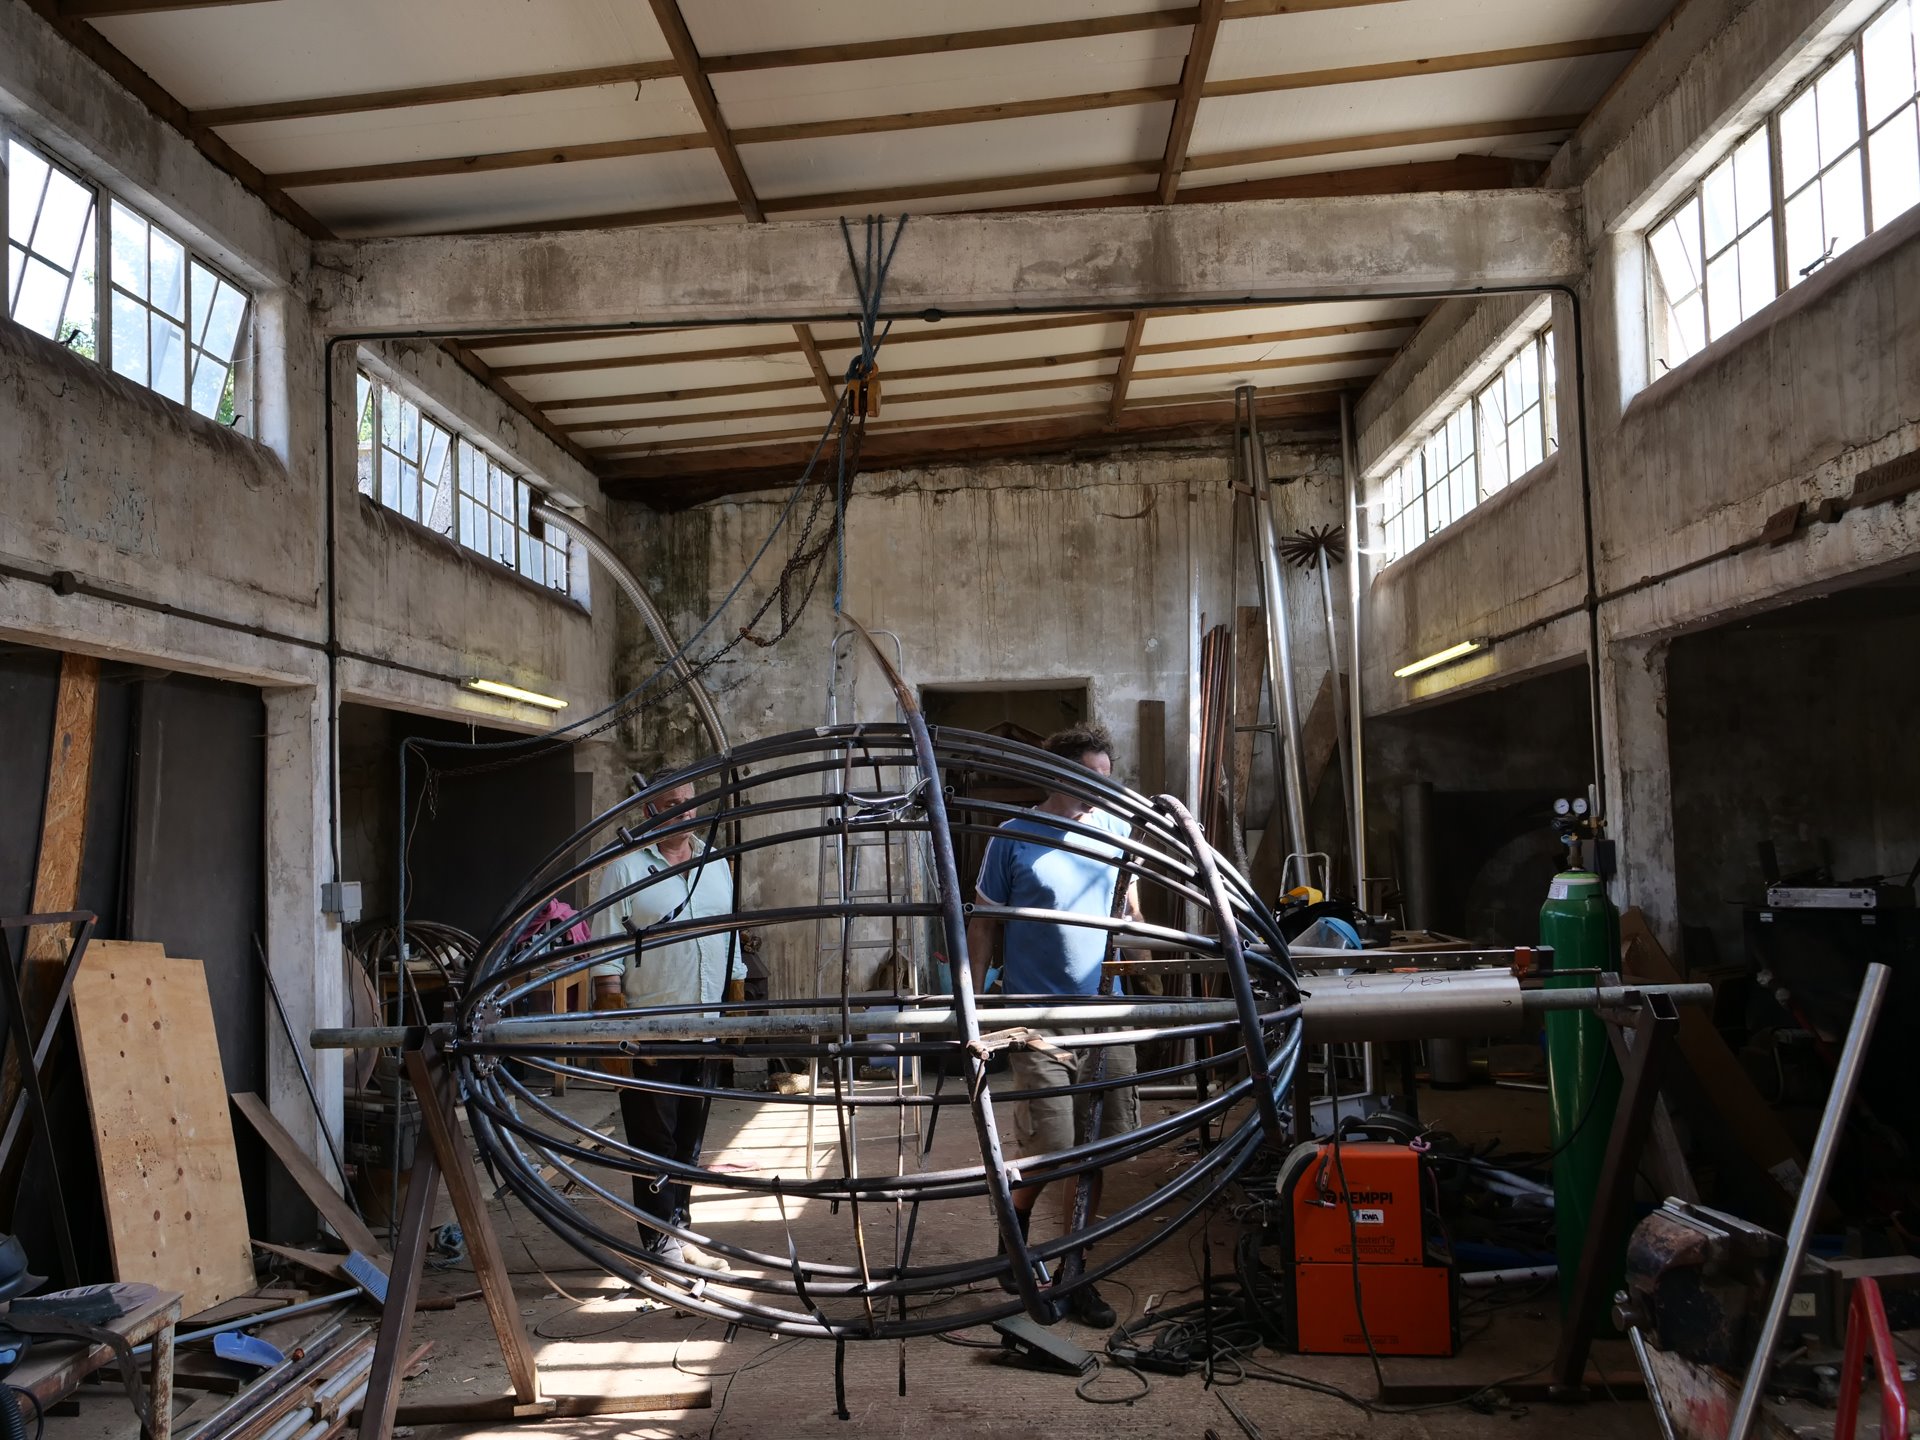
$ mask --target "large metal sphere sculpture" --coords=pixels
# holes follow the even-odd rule
[[[830,726],[761,740],[663,777],[580,832],[533,877],[477,958],[447,1046],[481,1151],[504,1186],[588,1259],[647,1294],[694,1313],[779,1333],[841,1339],[902,1337],[958,1329],[1022,1311],[1048,1322],[1076,1289],[1133,1261],[1208,1203],[1266,1141],[1283,1142],[1282,1108],[1301,1046],[1299,994],[1284,940],[1246,882],[1212,850],[1178,800],[1145,798],[1084,768],[1008,739],[925,726],[902,686],[904,724]],[[956,793],[946,779],[966,772],[976,781],[1079,795],[1132,828],[1128,841],[1070,822],[1066,828],[1125,851],[1116,868],[1186,919],[1165,927],[1103,917],[1054,917],[1107,931],[1115,945],[1196,960],[1225,982],[1221,1000],[974,995],[965,951],[968,914],[1015,920],[1029,912],[968,904],[974,886],[956,870],[956,837],[988,835],[1021,807]],[[614,1059],[735,1059],[800,1056],[817,1067],[810,1091],[755,1097],[820,1123],[832,1160],[778,1176],[680,1165],[584,1126],[523,1078],[530,1069],[644,1090],[710,1098],[730,1091],[657,1082],[646,1065],[606,1067]],[[821,995],[799,999],[529,1017],[518,1002],[562,976],[649,950],[719,932],[798,935],[822,960]],[[995,1049],[1048,1044],[1083,1056],[1072,1090],[1099,1104],[1121,1084],[1193,1082],[1195,1101],[1136,1130],[1049,1154],[1011,1159],[1001,1146],[1008,1108],[1023,1095],[986,1076]],[[1066,1179],[1179,1143],[1206,1127],[1215,1140],[1150,1194],[1098,1221],[1076,1205],[1065,1234],[1028,1245],[1012,1218],[1012,1187]],[[636,1175],[760,1197],[774,1244],[751,1250],[696,1228],[663,1228],[730,1262],[720,1275],[666,1258],[657,1246],[662,1224],[629,1199]],[[738,904],[725,920],[673,914],[636,937],[606,924],[600,912],[653,883],[684,891],[683,875],[718,862],[735,866]],[[701,840],[693,859],[624,887],[599,884],[614,861],[681,833]],[[994,1223],[981,1254],[953,1260],[950,1228],[930,1247],[921,1208],[973,1205]],[[834,1202],[847,1236],[830,1255],[801,1255],[783,1218],[805,1200]],[[1176,1041],[1174,1062],[1136,1076],[1105,1076],[1109,1046]],[[979,1158],[959,1167],[921,1168],[937,1125],[970,1124]],[[592,893],[586,944],[537,919],[549,898]],[[648,804],[687,782],[697,787],[693,804],[655,815]],[[893,1085],[857,1081],[862,1067],[892,1067]]]

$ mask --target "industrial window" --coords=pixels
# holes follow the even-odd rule
[[[1372,504],[1379,519],[1379,556],[1384,564],[1400,557],[1542,462],[1558,445],[1551,327],[1528,337],[1473,394],[1465,399],[1415,445],[1402,464],[1385,478]]]
[[[1892,0],[1842,50],[1710,170],[1699,186],[1674,205],[1649,231],[1650,344],[1656,371],[1677,365],[1920,201],[1920,119],[1916,119],[1916,0]]]
[[[249,295],[158,224],[18,139],[7,139],[8,312],[14,320],[193,410],[232,425],[243,419],[236,396],[239,372],[248,342]],[[96,283],[104,265],[108,284]]]
[[[542,488],[506,468],[490,451],[432,418],[408,397],[362,372],[357,377],[358,489],[384,506],[544,586],[585,602],[584,576],[576,578],[571,537],[537,524],[529,511]]]

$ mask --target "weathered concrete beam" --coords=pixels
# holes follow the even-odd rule
[[[1583,269],[1584,242],[1577,196],[1570,191],[1506,190],[1298,199],[1105,211],[921,216],[912,220],[888,278],[887,313],[972,313],[1247,302],[1341,296],[1387,296],[1571,282]],[[316,246],[317,318],[331,334],[464,333],[630,324],[849,318],[859,305],[838,223],[826,220],[762,225],[656,226],[566,233],[406,237]]]

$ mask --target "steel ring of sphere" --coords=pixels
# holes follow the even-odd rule
[[[596,1265],[679,1309],[789,1335],[892,1339],[959,1329],[1022,1311],[1050,1321],[1075,1290],[1135,1260],[1204,1207],[1267,1140],[1283,1142],[1281,1109],[1301,1048],[1299,992],[1284,940],[1246,881],[1212,851],[1177,800],[1148,798],[1033,747],[976,732],[928,728],[911,712],[905,724],[829,726],[765,739],[665,776],[585,827],[535,872],[477,958],[448,1045],[478,1146],[497,1178],[545,1224]],[[1156,954],[1205,961],[1225,982],[1225,1000],[1145,1002],[1116,1024],[1108,997],[975,996],[963,956],[968,915],[1007,919],[1023,914],[967,904],[953,846],[976,844],[1025,807],[990,794],[1033,789],[1075,794],[1130,827],[1130,839],[1068,821],[1066,843],[1093,836],[1161,913],[1200,919],[1145,926],[1103,916],[1065,918]],[[781,1175],[683,1165],[588,1128],[527,1082],[532,1071],[699,1099],[725,1095],[706,1067],[684,1086],[653,1079],[646,1064],[609,1076],[606,1061],[750,1060],[779,1056],[817,1066],[814,1090],[758,1095],[755,1102],[810,1128],[831,1154],[811,1177],[803,1159]],[[729,934],[784,938],[820,958],[818,994],[805,998],[528,1016],[523,1000],[560,978],[637,955],[640,975],[660,947]],[[1080,1058],[1067,1092],[1098,1108],[1123,1084],[1211,1081],[1206,1097],[1126,1133],[1015,1161],[1000,1151],[1019,1092],[983,1083],[994,1050],[1022,1043],[1029,1027]],[[1208,1125],[1215,1142],[1138,1202],[1033,1245],[1028,1255],[1010,1216],[1009,1186],[1061,1180],[1179,1144]],[[769,1239],[759,1248],[643,1215],[631,1197],[634,1178],[709,1187],[747,1205]],[[647,887],[698,888],[698,866],[732,864],[737,904],[726,917],[669,912],[635,938],[601,914]],[[598,883],[613,863],[661,840],[691,834],[694,858],[610,890]],[[799,1254],[790,1222],[798,1205],[837,1202],[845,1234],[828,1255]],[[977,1150],[971,1165],[921,1168],[940,1125],[965,1125]],[[1133,1076],[1105,1076],[1111,1046],[1169,1042],[1174,1058]],[[594,895],[581,912],[594,937],[582,944],[538,917],[551,897]],[[721,1275],[667,1258],[656,1249],[661,1231],[728,1261]],[[692,806],[652,816],[647,804],[690,782]],[[979,1244],[956,1248],[950,1218],[975,1210]],[[891,1066],[891,1086],[856,1078]]]

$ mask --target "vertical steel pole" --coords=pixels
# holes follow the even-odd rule
[[[1779,1276],[1728,1435],[1728,1440],[1746,1440],[1756,1420],[1772,1358],[1794,1291],[1794,1286],[1847,1119],[1891,973],[1888,965],[1869,964],[1841,1056],[1788,1232]]]
[[[1247,477],[1253,489],[1259,534],[1258,553],[1265,597],[1270,679],[1276,734],[1276,759],[1286,801],[1290,853],[1304,855],[1308,852],[1303,780],[1299,752],[1299,720],[1292,676],[1289,621],[1271,492],[1257,421],[1255,387],[1242,385],[1236,392],[1236,400],[1245,402],[1246,412],[1242,443]]]
[[[1360,483],[1353,433],[1350,396],[1343,392],[1341,399],[1342,466],[1346,482],[1346,526],[1349,646],[1348,655],[1350,775],[1356,900],[1363,904],[1367,848],[1362,718],[1361,607],[1363,586],[1362,579]]]

